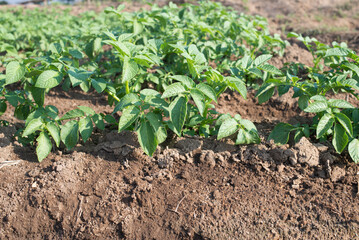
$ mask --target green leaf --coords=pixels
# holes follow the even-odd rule
[[[249,120],[245,119],[240,119],[240,124],[246,129],[250,131],[257,131],[257,129],[253,122]]]
[[[73,57],[77,59],[82,59],[83,57],[83,53],[76,49],[70,49],[69,52],[69,54]]]
[[[140,99],[137,94],[132,93],[128,93],[130,94],[125,95],[115,107],[113,113],[115,113],[121,110],[122,110],[129,105],[135,104],[136,103],[140,101]]]
[[[187,98],[183,96],[179,96],[170,104],[169,109],[171,122],[173,123],[175,133],[179,136],[180,136],[182,129],[186,119],[187,109]]]
[[[87,115],[93,115],[97,113],[91,108],[86,106],[78,106],[78,110],[79,109],[85,113]]]
[[[232,118],[233,117],[229,114],[222,114],[216,121],[215,127],[216,126],[221,126],[223,123],[225,121]]]
[[[256,144],[260,143],[260,139],[257,131],[250,130],[250,131],[240,128],[238,132],[237,138],[236,140],[236,144]]]
[[[295,133],[294,135],[294,139],[295,143],[298,143],[303,136],[305,136],[302,130],[298,129]]]
[[[331,114],[327,113],[323,115],[323,116],[318,123],[316,131],[317,139],[321,138],[329,129],[331,129],[335,121],[334,117]]]
[[[219,140],[225,137],[227,137],[235,133],[238,129],[238,123],[235,119],[231,118],[226,120],[221,124],[218,134],[217,139]]]
[[[143,28],[143,24],[142,24],[136,20],[133,22],[133,32],[135,35],[140,34],[143,30],[144,26]]]
[[[247,97],[247,89],[245,83],[241,80],[236,78],[230,77],[225,78],[228,80],[228,85],[234,89],[241,94],[241,95],[245,100]]]
[[[83,118],[79,121],[79,131],[84,142],[86,142],[88,140],[92,133],[93,129],[93,124],[91,119],[88,115],[87,117]]]
[[[251,66],[253,61],[252,60],[250,56],[249,55],[245,55],[240,61],[241,62],[241,66],[243,69],[247,69]]]
[[[358,139],[353,139],[349,144],[348,146],[348,150],[351,157],[355,163],[359,163],[359,141]]]
[[[159,97],[161,96],[159,92],[153,89],[146,89],[148,88],[144,89],[140,91],[141,99],[145,99],[148,96],[155,97]]]
[[[42,88],[52,88],[60,84],[63,78],[63,75],[60,73],[56,71],[50,70],[48,70],[41,73],[36,82],[35,87]]]
[[[260,78],[263,78],[263,73],[260,69],[256,68],[252,68],[248,69],[249,72],[254,74],[255,75]]]
[[[308,107],[304,109],[305,112],[316,113],[320,112],[325,111],[328,109],[328,103],[323,101],[316,101],[312,103],[308,106]]]
[[[137,106],[132,105],[127,107],[123,110],[119,123],[118,133],[124,130],[130,126],[139,116],[141,111],[140,110]]]
[[[19,105],[15,108],[14,115],[15,117],[21,120],[23,120],[27,119],[27,118],[30,113],[30,106],[26,104],[21,104],[23,105]]]
[[[171,76],[171,78],[176,80],[180,82],[184,85],[190,89],[195,86],[195,82],[190,78],[188,76],[180,75],[173,75],[175,76]]]
[[[346,49],[342,48],[331,48],[327,50],[325,55],[324,57],[338,56],[341,57],[347,56],[350,51]]]
[[[131,59],[127,58],[125,58],[123,67],[122,78],[122,83],[128,82],[137,75],[137,74],[139,70],[137,63]]]
[[[293,37],[298,38],[300,35],[294,32],[291,32],[287,34],[287,38],[292,38]]]
[[[182,84],[182,83],[177,82],[177,83],[172,84],[167,87],[162,95],[162,98],[167,98],[175,96],[177,96],[182,93],[186,91]]]
[[[46,89],[37,88],[35,87],[30,87],[31,94],[33,98],[38,106],[42,106],[44,105],[45,95],[45,91]]]
[[[107,83],[106,80],[102,79],[91,79],[91,83],[92,85],[98,93],[102,93],[106,88],[107,87]]]
[[[254,65],[257,66],[259,66],[271,59],[273,56],[270,54],[263,54],[265,55],[261,55],[257,57],[254,61]]]
[[[349,135],[350,136],[354,135],[353,134],[353,129],[351,121],[345,114],[341,113],[335,113],[335,116],[338,121],[346,131]]]
[[[125,56],[130,56],[131,54],[130,50],[127,47],[124,43],[117,41],[105,41],[103,42],[111,45],[122,55]]]
[[[94,114],[92,117],[92,119],[98,129],[103,130],[105,129],[105,124],[103,118],[101,114]]]
[[[211,99],[217,103],[217,99],[216,94],[213,88],[210,86],[204,83],[201,83],[199,84],[195,87],[199,90],[205,95],[209,98]]]
[[[338,99],[330,99],[329,101],[328,99],[329,106],[337,108],[348,109],[354,108],[354,106],[348,102],[344,100]]]
[[[7,108],[7,105],[5,101],[0,101],[0,116],[4,114]]]
[[[114,116],[107,114],[104,119],[106,122],[112,125],[117,125],[117,122]]]
[[[138,140],[142,148],[147,155],[152,156],[156,149],[158,144],[156,139],[154,130],[148,121],[141,121],[141,124],[138,130],[137,131],[138,136]]]
[[[45,107],[46,115],[55,120],[58,120],[58,110],[55,106],[49,105],[48,105]]]
[[[76,145],[79,139],[79,131],[78,133],[79,127],[78,122],[75,120],[71,120],[64,125],[62,126],[60,134],[62,142],[65,144],[66,148],[70,150],[71,149]]]
[[[83,112],[81,109],[74,109],[69,111],[68,111],[64,116],[60,118],[60,121],[71,119],[72,119],[85,116],[84,110]]]
[[[54,140],[57,147],[59,147],[60,143],[60,130],[57,125],[53,122],[49,122],[46,124],[46,128]]]
[[[51,43],[49,47],[49,49],[52,53],[57,54],[61,54],[63,50],[61,44],[59,43]]]
[[[308,107],[309,103],[309,96],[305,95],[303,95],[299,97],[298,101],[298,105],[301,110],[303,110]]]
[[[258,91],[256,95],[256,96],[258,99],[258,103],[261,104],[267,101],[272,97],[274,93],[275,87],[273,84],[269,84],[267,85],[263,85]]]
[[[167,137],[167,133],[166,129],[162,123],[162,117],[160,114],[152,113],[154,112],[150,112],[145,115],[147,121],[148,119],[155,132],[156,137],[158,144],[159,144],[165,141]]]
[[[263,65],[259,67],[258,68],[266,72],[270,73],[274,75],[281,75],[283,74],[279,69],[272,65],[266,64],[267,65]]]
[[[350,87],[356,90],[359,90],[359,84],[356,80],[352,79],[344,79],[340,81],[341,84],[346,87]]]
[[[340,124],[336,124],[334,128],[334,135],[332,141],[332,143],[335,149],[338,153],[340,153],[344,150],[347,145],[349,140],[348,135],[347,135],[345,130]]]
[[[48,134],[45,132],[41,132],[39,136],[36,140],[38,144],[36,148],[36,152],[38,159],[39,163],[40,162],[48,156],[51,151],[52,147],[52,144]]]
[[[356,73],[357,76],[359,76],[359,67],[353,63],[348,62],[344,62],[343,64],[342,62],[342,68],[343,66],[347,68],[348,68]]]
[[[80,84],[80,88],[85,92],[88,92],[90,89],[90,82],[88,81],[84,81]]]
[[[201,115],[202,116],[203,116],[205,109],[205,98],[202,93],[202,92],[196,89],[192,89],[190,93],[195,103],[196,104]]]
[[[287,143],[289,139],[289,135],[291,131],[295,129],[295,127],[289,124],[285,123],[280,123],[276,125],[270,134],[268,138],[268,141],[272,139],[273,139],[276,144],[278,144],[282,145]]]
[[[36,118],[32,120],[31,120],[27,126],[26,127],[22,135],[24,137],[29,135],[40,129],[41,129],[41,128],[43,124],[42,119],[40,118]]]
[[[26,69],[25,70],[25,66],[23,66],[19,63],[15,61],[11,61],[6,67],[6,84],[11,84],[16,82],[20,80],[24,77]]]
[[[79,85],[83,82],[88,80],[92,74],[92,72],[89,72],[85,70],[79,69],[70,69],[72,70],[68,70],[68,74],[72,85],[74,87]]]

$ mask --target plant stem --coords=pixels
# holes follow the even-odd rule
[[[109,95],[114,98],[117,102],[120,102],[120,99],[116,96],[117,95],[111,92],[107,89],[105,89],[105,92],[109,94],[107,95]]]

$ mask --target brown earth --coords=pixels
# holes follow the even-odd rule
[[[266,104],[258,105],[251,90],[247,101],[235,94],[226,92],[219,101],[218,111],[234,114],[238,113],[255,122],[264,143],[252,146],[234,146],[232,140],[218,141],[213,139],[187,138],[174,139],[171,143],[158,149],[153,158],[145,156],[137,143],[135,135],[127,132],[119,134],[108,129],[104,132],[97,131],[89,142],[77,146],[73,151],[56,151],[41,163],[37,163],[34,149],[22,147],[12,136],[17,131],[18,124],[0,128],[0,235],[0,239],[359,239],[359,167],[350,161],[347,155],[337,155],[329,144],[313,144],[304,138],[299,143],[292,146],[276,146],[265,140],[273,126],[279,121],[295,123],[309,121],[307,117],[298,110],[297,103],[288,95],[274,97]],[[306,1],[267,1],[249,0],[246,6],[249,12],[262,14],[275,22],[277,14],[289,15],[307,13],[311,16],[303,19],[302,26],[317,26],[310,14],[319,12]],[[47,104],[57,105],[62,113],[81,105],[92,106],[96,112],[110,112],[112,107],[106,107],[106,99],[94,93],[84,94],[75,89],[65,94],[58,89],[49,93]],[[311,55],[298,45],[294,44],[288,50],[283,59],[273,59],[279,66],[283,61],[298,61],[310,65]],[[317,8],[322,5],[332,9],[346,1],[318,1]],[[295,29],[301,21],[295,17],[291,18],[289,26]],[[2,118],[15,123],[10,110]],[[227,1],[238,9],[245,5]],[[339,35],[325,35],[329,42]],[[354,9],[357,5],[350,1]]]
[[[270,26],[273,32],[280,33],[284,35],[291,31],[293,31],[318,38],[319,40],[329,44],[333,41],[343,41],[347,42],[349,46],[355,50],[358,50],[359,38],[359,0],[321,0],[317,1],[307,0],[297,0],[293,1],[281,0],[220,0],[226,5],[231,6],[236,10],[251,14],[260,15],[268,18]]]

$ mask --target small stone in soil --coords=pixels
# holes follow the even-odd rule
[[[212,195],[214,199],[219,199],[221,196],[220,192],[218,191],[220,190],[216,190],[214,191],[213,191]]]
[[[277,166],[277,170],[279,173],[283,172],[283,171],[285,167],[283,164],[281,164]]]
[[[332,182],[336,182],[342,180],[345,176],[346,172],[345,169],[337,166],[333,167],[333,168],[331,172],[331,180]]]

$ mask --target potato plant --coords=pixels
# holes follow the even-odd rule
[[[226,66],[215,69],[208,64],[209,59],[221,62],[235,54],[239,55],[243,52],[253,55],[258,51],[265,51],[278,47],[282,51],[286,43],[277,37],[271,37],[268,33],[264,19],[245,16],[238,16],[233,13],[212,14],[219,8],[226,9],[217,3],[205,3],[199,6],[187,5],[182,9],[173,4],[163,9],[154,6],[152,10],[135,13],[121,13],[122,8],[105,10],[112,22],[114,14],[117,22],[115,26],[96,35],[92,33],[82,36],[74,34],[70,40],[58,33],[47,47],[32,45],[31,36],[28,40],[28,45],[14,45],[16,51],[32,46],[36,51],[29,53],[29,57],[15,56],[9,49],[6,61],[6,75],[1,77],[1,113],[5,112],[8,103],[15,107],[15,117],[25,121],[25,126],[18,138],[21,143],[36,145],[37,160],[41,161],[50,153],[54,146],[72,149],[81,139],[84,143],[89,139],[94,128],[105,129],[105,123],[118,126],[118,131],[130,130],[138,132],[138,140],[146,154],[152,155],[158,145],[166,141],[169,130],[180,136],[184,134],[208,137],[214,135],[219,139],[237,134],[236,144],[258,143],[260,140],[254,124],[238,115],[234,116],[217,114],[213,105],[221,94],[228,89],[239,92],[245,98],[247,91],[243,78],[223,72]],[[57,106],[45,105],[46,94],[54,88],[59,86],[66,90],[73,87],[80,87],[85,93],[93,89],[99,93],[107,95],[109,104],[114,106],[113,114],[95,113],[91,108],[80,106],[59,117]],[[8,86],[15,84],[22,86],[13,92]],[[106,52],[102,50],[102,45],[110,45],[112,50]],[[247,28],[240,37],[235,33],[241,28]],[[9,45],[16,37],[15,32],[13,38],[6,39]],[[219,27],[224,24],[229,28],[224,31]],[[114,117],[118,112],[120,116],[119,122]],[[39,56],[35,55],[39,49],[43,50]],[[248,29],[247,24],[258,27]],[[239,42],[250,43],[247,47]],[[213,18],[204,18],[202,13]]]
[[[139,142],[145,153],[152,156],[159,144],[164,143],[171,132],[177,135],[215,136],[219,139],[235,136],[236,144],[260,143],[260,139],[255,125],[239,115],[219,114],[215,109],[215,103],[224,91],[236,91],[246,99],[248,87],[257,89],[258,103],[266,102],[277,92],[281,95],[292,89],[301,109],[315,114],[312,125],[292,125],[280,122],[268,137],[281,145],[288,142],[290,132],[294,132],[294,140],[315,135],[319,141],[331,140],[336,151],[340,153],[347,149],[354,162],[359,162],[359,143],[358,108],[343,99],[329,99],[340,91],[348,93],[358,99],[357,91],[359,87],[359,57],[344,44],[333,43],[331,47],[311,38],[294,33],[287,35],[301,40],[313,55],[313,66],[309,67],[302,64],[288,63],[281,70],[268,63],[274,55],[283,55],[288,42],[275,35],[270,35],[266,19],[259,16],[246,16],[224,7],[219,3],[204,1],[197,5],[185,4],[180,7],[171,3],[163,8],[153,5],[151,10],[144,10],[132,13],[124,12],[124,6],[108,8],[101,14],[87,12],[78,17],[52,10],[25,11],[17,8],[1,14],[0,22],[0,51],[7,53],[0,55],[0,64],[6,67],[6,74],[0,74],[0,116],[6,111],[9,104],[15,108],[14,115],[24,122],[24,128],[17,133],[20,143],[34,145],[40,162],[56,147],[71,149],[80,141],[85,142],[89,140],[94,128],[116,127],[119,132],[126,130],[137,132]],[[80,87],[84,92],[93,91],[107,96],[108,104],[113,106],[113,114],[97,113],[89,107],[80,106],[60,116],[56,106],[46,105],[46,94],[54,88],[67,90]]]
[[[319,42],[315,39],[305,38],[297,34],[292,33],[288,36],[296,36],[300,40],[304,42],[307,47],[313,54],[313,67],[305,67],[307,70],[306,76],[300,76],[299,69],[304,67],[297,64],[293,64],[282,69],[282,74],[272,77],[264,79],[263,83],[257,92],[257,96],[260,103],[267,101],[274,93],[276,88],[280,95],[285,93],[292,89],[294,90],[293,98],[298,98],[298,102],[299,108],[306,112],[315,114],[312,125],[294,126],[287,123],[279,123],[273,130],[269,138],[280,144],[284,144],[288,142],[290,132],[295,132],[294,139],[297,143],[303,136],[310,137],[312,133],[321,141],[331,140],[333,146],[337,153],[342,153],[346,148],[354,162],[359,163],[359,133],[358,131],[359,109],[347,101],[342,99],[335,99],[335,94],[342,92],[349,94],[355,99],[359,99],[358,91],[359,89],[359,56],[344,44],[333,43],[333,47],[328,46]],[[312,41],[315,45],[311,45]]]

